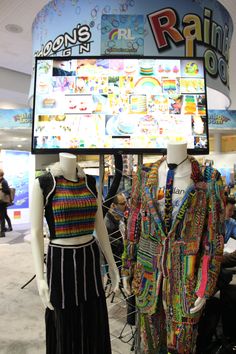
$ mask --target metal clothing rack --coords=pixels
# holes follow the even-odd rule
[[[36,275],[35,273],[34,275],[31,279],[30,277],[30,280],[29,280],[20,288],[23,289],[35,279]]]
[[[29,284],[36,278],[36,274],[34,274],[33,277],[28,280],[21,288],[22,289],[23,289]],[[46,266],[46,256],[47,256],[45,252],[44,254],[44,263]]]
[[[124,343],[128,343],[132,341],[131,349],[129,350],[133,351],[135,350],[136,344],[136,336],[137,332],[136,321],[136,316],[137,312],[135,304],[135,295],[130,295],[132,296],[126,297],[127,313],[127,315],[126,322],[123,327],[118,338]],[[128,326],[129,326],[131,335],[131,337],[130,334],[124,334],[124,332],[127,327]],[[123,339],[125,338],[128,337],[126,336],[130,336],[128,340]]]
[[[131,312],[129,312],[128,301],[128,299],[134,298],[134,294],[129,297],[127,297],[125,293],[121,282],[119,285],[120,294],[121,292],[123,299],[126,303],[127,309],[126,321],[120,332],[120,334],[116,337],[124,343],[129,343],[132,341],[130,352],[135,350],[136,340],[136,336],[137,330],[135,320],[134,324],[129,322],[128,317],[128,316],[133,315],[135,316],[137,311],[136,312],[135,305],[131,305]],[[108,289],[108,293],[105,298],[109,298],[111,295],[111,303],[114,303],[114,301],[116,294],[112,291],[110,291],[111,285],[111,281],[108,273],[107,276],[107,280],[105,286],[105,293]],[[129,333],[124,333],[126,328],[128,327],[129,325],[130,331]]]
[[[124,343],[129,343],[132,339],[132,343],[130,351],[134,351],[135,349],[135,344],[136,338],[137,328],[133,329],[133,327],[126,322],[121,331],[119,336],[117,337]],[[123,335],[124,332],[127,326],[130,326],[131,334],[130,338],[128,340],[124,340],[124,338],[128,336],[128,334]]]
[[[127,310],[126,321],[117,338],[124,343],[132,343],[130,351],[137,353],[138,347],[139,347],[137,338],[139,330],[137,324],[137,315],[136,317],[137,312],[135,305],[135,295],[130,296],[133,298],[133,306],[131,308],[131,312],[129,312],[130,309],[127,302],[129,298],[125,295],[124,289],[120,281],[119,288],[120,292],[123,298],[126,302]],[[99,189],[102,196],[103,187],[104,165],[104,156],[100,156],[99,171]],[[111,280],[107,271],[107,280],[105,286],[106,299],[111,296],[111,303],[113,303],[116,295],[111,289]],[[140,167],[143,163],[143,153],[138,156],[137,163]],[[135,316],[134,323],[131,324],[128,319],[128,316],[132,314]],[[125,331],[129,326],[130,330],[127,334]],[[132,178],[130,175],[126,177]]]

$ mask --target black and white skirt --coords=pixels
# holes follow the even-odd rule
[[[47,308],[45,313],[46,329],[46,354],[111,354],[111,349],[109,329],[107,309],[104,291],[101,276],[99,254],[99,250],[95,237],[93,240],[81,245],[65,246],[66,245],[49,244],[47,256],[47,278],[49,286],[50,296],[50,300],[54,308],[54,312]]]

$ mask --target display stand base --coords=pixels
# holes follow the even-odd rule
[[[137,331],[135,326],[135,329],[133,329],[133,326],[128,324],[128,322],[126,322],[122,329],[118,338],[124,343],[128,343],[132,341],[131,347],[130,351],[134,351],[135,349],[135,337]],[[131,335],[129,339],[127,340],[124,339],[130,335],[130,334],[124,334],[124,332],[127,326],[129,326],[131,331],[131,333],[130,331]]]
[[[29,284],[36,278],[36,274],[34,274],[34,276],[27,281],[21,288],[22,289],[23,289]],[[44,254],[44,264],[46,264],[46,254]]]

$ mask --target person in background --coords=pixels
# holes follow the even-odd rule
[[[7,207],[8,203],[2,200],[0,200],[0,237],[5,237],[5,222],[7,211]],[[11,196],[10,193],[10,189],[7,181],[4,177],[4,172],[1,168],[0,170],[0,190],[5,194]],[[9,199],[10,201],[10,198]]]
[[[236,221],[233,217],[235,214],[235,208],[236,200],[232,197],[227,196],[226,199],[225,228],[225,245],[224,252],[221,264],[221,270],[220,275],[218,281],[218,286],[220,290],[220,298],[221,320],[221,325],[223,333],[224,338],[224,342],[222,346],[222,350],[218,353],[230,353],[236,351],[236,333],[235,329],[236,307],[236,286],[235,282],[230,283],[233,279],[234,274],[236,274]]]
[[[6,221],[5,226],[5,232],[11,231],[13,230],[11,220],[7,212],[7,208],[6,207],[5,218]],[[6,224],[7,222],[8,227],[7,229]]]
[[[225,245],[229,240],[231,238],[232,238],[236,239],[236,221],[233,217],[235,209],[235,204],[236,202],[234,198],[227,196],[226,199],[225,219],[225,236],[224,241]]]
[[[229,347],[232,351],[228,351],[230,353],[236,351],[236,333],[235,329],[236,307],[236,285],[234,281],[232,281],[235,276],[236,272],[236,249],[232,252],[228,253],[224,253],[223,260],[221,264],[222,284],[223,285],[220,290],[221,324],[222,328],[224,337]]]
[[[217,331],[217,327],[221,318],[221,326],[223,334],[223,343],[219,349],[213,353],[229,353],[232,351],[224,351],[226,345],[232,345],[236,350],[236,335],[235,328],[236,306],[236,285],[231,283],[234,272],[232,268],[236,267],[236,249],[228,246],[230,242],[235,243],[236,237],[236,221],[233,217],[236,202],[234,198],[228,196],[227,191],[225,191],[226,200],[225,215],[225,233],[224,244],[225,242],[224,252],[222,257],[221,268],[217,283],[216,290],[219,291],[220,296],[218,297],[213,296],[208,299],[202,316],[199,323],[197,343],[197,354],[208,354],[213,352],[214,345],[217,346],[217,342],[214,344],[213,338]]]
[[[114,198],[109,210],[107,212],[104,220],[106,225],[112,250],[117,267],[120,269],[122,263],[121,258],[124,249],[123,244],[124,234],[125,230],[124,215],[126,209],[127,203],[126,196],[122,193],[118,193]]]
[[[230,190],[230,186],[228,185],[227,184],[224,188],[224,192],[226,197],[230,196],[231,191]]]

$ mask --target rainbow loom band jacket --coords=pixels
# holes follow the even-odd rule
[[[122,257],[123,265],[122,270],[123,276],[129,276],[132,281],[132,289],[136,296],[136,304],[140,311],[150,315],[155,313],[160,293],[160,289],[162,286],[162,297],[166,302],[166,308],[171,311],[178,304],[181,317],[193,317],[189,312],[197,297],[208,297],[212,295],[215,289],[222,257],[224,241],[224,197],[220,173],[211,167],[205,167],[201,169],[199,163],[193,157],[189,157],[192,168],[191,178],[194,183],[186,192],[183,198],[176,217],[173,221],[169,233],[165,234],[162,220],[156,204],[156,195],[158,188],[158,172],[160,164],[165,161],[165,157],[147,167],[140,169],[134,179],[131,204],[131,211],[128,221],[124,252]]]

